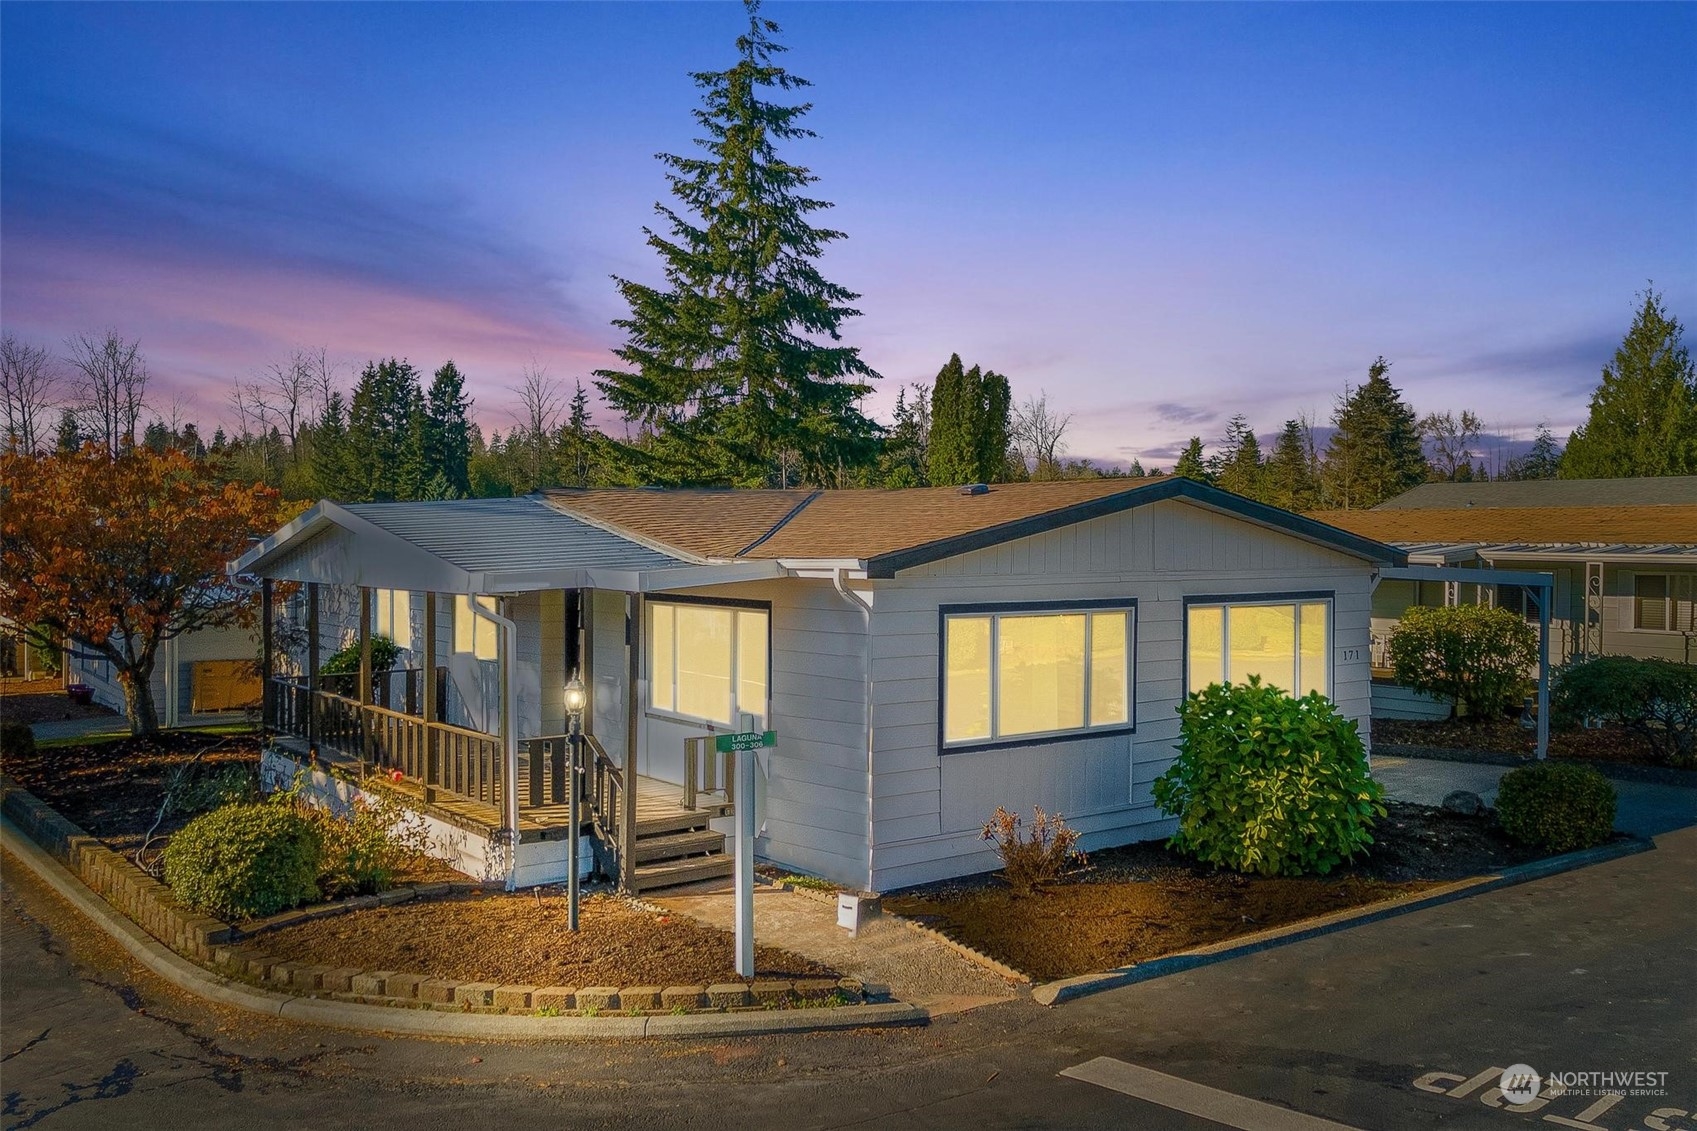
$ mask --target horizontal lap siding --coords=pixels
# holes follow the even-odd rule
[[[689,595],[763,601],[771,603],[770,716],[768,727],[776,733],[776,745],[766,757],[756,849],[762,857],[858,887],[867,884],[867,782],[864,685],[865,641],[863,615],[840,596],[828,580],[792,579],[688,590]]]
[[[1369,709],[1367,651],[1371,566],[1328,549],[1176,501],[1091,521],[919,568],[878,584],[874,619],[876,776],[874,784],[875,887],[886,889],[994,868],[998,862],[979,830],[998,804],[1028,814],[1034,804],[1062,814],[1085,835],[1086,849],[1169,834],[1172,825],[1152,804],[1151,783],[1173,760],[1184,675],[1184,597],[1314,590],[1335,592],[1333,671],[1340,710],[1365,724]],[[1137,598],[1135,733],[969,753],[939,754],[937,727],[940,604],[1097,599]],[[1359,649],[1359,661],[1341,662],[1344,649]]]

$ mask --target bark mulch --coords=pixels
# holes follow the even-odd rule
[[[71,701],[56,678],[26,681],[16,680],[0,681],[0,720],[28,724],[103,716],[116,716],[116,712],[97,704],[80,705]]]
[[[1199,865],[1153,841],[1091,853],[1088,866],[1027,896],[1016,895],[996,873],[934,884],[884,897],[884,910],[920,921],[1041,981],[1110,969],[1434,887],[1443,883],[1490,872],[1546,855],[1511,843],[1488,817],[1465,817],[1428,807],[1392,802],[1375,830],[1376,842],[1368,856],[1327,876],[1291,877],[1247,876]]]
[[[0,753],[0,768],[63,816],[133,861],[157,818],[168,779],[177,768],[197,757],[195,775],[214,775],[234,766],[244,768],[257,784],[260,749],[257,735],[222,736],[191,730],[39,748],[29,755],[8,750]],[[440,861],[421,857],[397,872],[396,886],[467,879]],[[171,836],[198,813],[172,813],[159,823],[145,856],[154,862]]]
[[[1459,751],[1475,751],[1531,758],[1535,754],[1536,732],[1510,720],[1372,720],[1372,737],[1375,744],[1419,746]],[[1615,724],[1594,728],[1551,729],[1549,755],[1558,758],[1657,766],[1667,764],[1656,758],[1644,738]]]
[[[264,933],[255,939],[269,953],[317,964],[420,974],[435,978],[543,986],[705,985],[736,981],[733,935],[685,917],[646,911],[615,895],[586,896],[580,907],[580,932],[566,930],[567,908],[564,893],[547,888],[541,892],[490,893],[355,912]],[[839,973],[817,962],[775,947],[756,947],[756,970],[762,979],[837,978]]]

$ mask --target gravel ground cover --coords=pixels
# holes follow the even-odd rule
[[[97,704],[82,705],[72,702],[56,678],[25,681],[0,681],[0,720],[30,724],[42,722],[105,716],[116,717],[116,712]]]

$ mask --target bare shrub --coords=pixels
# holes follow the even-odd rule
[[[1061,814],[1048,814],[1040,807],[1034,806],[1034,819],[1028,832],[1023,830],[1023,819],[999,805],[990,821],[983,826],[982,839],[994,843],[1002,861],[1004,877],[1017,895],[1029,894],[1040,884],[1057,879],[1070,865],[1084,863],[1087,857],[1076,848],[1080,833],[1067,827]]]

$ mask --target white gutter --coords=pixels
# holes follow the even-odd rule
[[[874,866],[873,859],[875,829],[874,812],[875,769],[874,762],[873,691],[872,610],[870,604],[845,586],[846,567],[839,567],[832,574],[833,587],[841,597],[861,611],[864,626],[865,694],[864,726],[866,739],[866,849],[867,877],[864,891],[873,891]]]
[[[516,729],[516,626],[513,621],[484,607],[476,599],[466,602],[475,616],[487,619],[497,625],[501,636],[501,699],[503,752],[505,768],[504,779],[503,818],[511,839],[506,863],[505,886],[509,892],[515,890],[519,827],[518,763]],[[431,656],[429,678],[433,678],[435,658]]]

